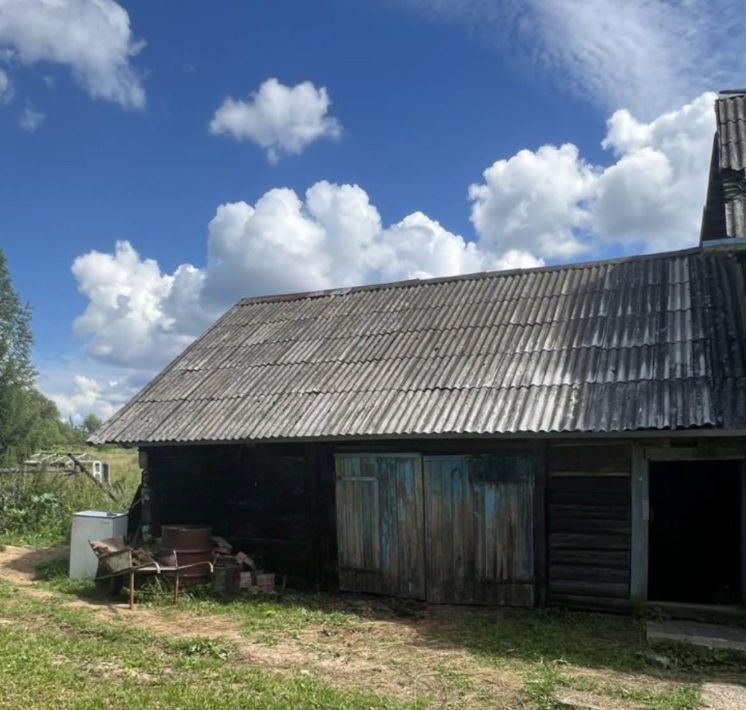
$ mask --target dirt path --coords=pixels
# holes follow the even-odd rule
[[[23,547],[5,546],[0,549],[0,576],[10,582],[22,585],[29,585],[33,582],[38,566],[60,559],[67,554],[68,548],[63,546],[34,550]]]
[[[73,608],[86,608],[105,623],[116,618],[155,634],[175,638],[203,637],[230,643],[242,661],[276,671],[308,672],[333,686],[362,689],[400,699],[428,698],[441,707],[489,704],[493,708],[517,709],[525,707],[519,692],[524,680],[520,674],[507,670],[488,670],[476,664],[467,651],[434,645],[422,639],[415,629],[396,621],[361,621],[359,625],[333,630],[312,625],[295,635],[269,645],[252,641],[243,633],[237,620],[217,615],[201,615],[169,609],[164,615],[163,610],[140,607],[131,612],[126,604],[80,599],[65,599],[64,605]],[[20,547],[8,546],[0,554],[0,576],[36,598],[61,598],[58,593],[38,586],[33,582],[37,566],[62,558],[68,553],[65,547],[33,551]]]

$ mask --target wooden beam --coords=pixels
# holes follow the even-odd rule
[[[140,490],[141,508],[140,533],[145,544],[152,544],[155,539],[153,527],[153,503],[152,476],[151,464],[147,451],[140,449],[139,454],[139,460],[141,468],[141,486]]]
[[[741,464],[741,506],[740,529],[740,543],[741,565],[741,603],[746,606],[746,459]]]
[[[700,440],[696,446],[673,447],[663,446],[645,446],[645,457],[650,461],[673,461],[734,460],[746,458],[746,441],[721,439],[723,440]]]
[[[630,598],[636,601],[643,601],[647,600],[648,586],[649,519],[649,464],[642,446],[636,444],[633,450],[631,490],[632,516]]]
[[[317,590],[321,587],[322,570],[321,547],[321,536],[322,514],[320,502],[320,486],[318,445],[310,444],[304,444],[304,453],[306,472],[306,492],[308,504],[307,515],[307,524],[310,535],[313,559],[314,579],[314,586]]]
[[[544,441],[538,441],[533,446],[535,470],[533,517],[534,551],[534,602],[536,606],[544,607],[546,603],[547,583],[547,547],[548,543],[547,530],[546,481],[547,476],[546,463],[546,445]]]

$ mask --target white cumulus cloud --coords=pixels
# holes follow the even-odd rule
[[[100,362],[130,368],[155,369],[176,355],[219,314],[240,297],[281,292],[351,286],[365,283],[462,273],[498,268],[539,265],[541,260],[514,248],[503,254],[485,252],[418,211],[387,227],[363,189],[353,185],[336,185],[322,180],[309,188],[301,199],[292,189],[271,189],[252,205],[243,201],[219,206],[208,228],[208,260],[202,269],[185,263],[170,274],[162,272],[156,261],[142,258],[128,241],[118,242],[112,254],[93,251],[75,259],[72,269],[80,290],[89,300],[85,311],[75,320],[74,331],[87,339],[87,353]]]
[[[79,421],[89,414],[94,414],[103,420],[107,419],[116,411],[117,405],[123,403],[119,397],[112,397],[112,394],[116,395],[116,382],[103,383],[94,378],[79,374],[75,374],[72,379],[72,386],[68,393],[60,393],[52,395],[52,399],[57,406],[62,417],[67,420]]]
[[[626,110],[617,111],[608,121],[608,133],[602,145],[613,152],[618,161],[600,172],[595,189],[590,228],[601,239],[648,251],[671,249],[692,245],[696,240],[705,198],[714,130],[713,93],[706,93],[676,111],[668,112],[647,123],[638,121]]]
[[[152,366],[158,361],[165,361],[173,357],[188,344],[203,325],[198,316],[188,306],[200,291],[203,275],[196,269],[188,265],[181,266],[172,274],[162,274],[156,261],[142,258],[127,241],[119,241],[113,254],[93,251],[75,259],[72,269],[80,290],[88,299],[89,303],[84,313],[75,319],[74,328],[76,333],[90,337],[87,348],[90,355],[102,362],[128,367]]]
[[[112,101],[129,108],[142,108],[145,104],[145,92],[138,74],[131,64],[131,60],[141,49],[144,44],[133,39],[128,12],[113,0],[0,0],[0,49],[5,49],[11,61],[29,65],[41,62],[49,62],[68,66],[77,82],[93,97]]]
[[[587,221],[587,211],[583,204],[591,195],[596,178],[595,171],[580,158],[578,150],[574,145],[567,144],[560,147],[545,145],[535,151],[523,150],[508,159],[498,160],[484,172],[484,183],[470,186],[469,193],[473,201],[472,221],[483,245],[488,243],[491,248],[527,248],[543,257],[565,259],[584,252],[584,246],[574,232]]]
[[[427,214],[416,211],[388,225],[362,187],[318,181],[301,195],[288,188],[270,189],[252,204],[244,201],[221,204],[207,227],[207,257],[203,266],[184,264],[165,274],[154,260],[141,257],[129,242],[118,242],[113,253],[90,252],[75,259],[73,273],[89,304],[75,322],[75,331],[85,339],[87,354],[97,362],[145,377],[177,354],[226,308],[242,297],[500,269],[525,268],[586,257],[675,248],[696,244],[705,189],[714,124],[711,94],[705,94],[674,112],[666,113],[649,122],[641,122],[626,110],[612,114],[603,146],[609,151],[610,165],[598,167],[583,159],[576,145],[545,146],[496,161],[484,171],[484,181],[469,188],[474,234],[470,240],[449,230]],[[81,384],[69,397],[92,392]]]
[[[510,158],[497,161],[484,172],[484,182],[470,187],[470,195],[473,201],[471,217],[483,249],[523,248],[539,257],[557,261],[610,249],[620,253],[673,249],[696,244],[705,196],[714,125],[713,103],[716,95],[706,93],[676,111],[666,113],[647,123],[639,121],[627,110],[616,111],[607,122],[607,134],[602,146],[613,153],[614,162],[605,167],[591,165],[582,159],[576,145],[544,146],[535,151],[523,150]]]
[[[228,97],[216,111],[210,123],[210,133],[228,135],[240,141],[247,140],[254,142],[264,149],[270,162],[275,162],[284,156],[300,154],[307,145],[320,138],[338,138],[341,133],[341,126],[335,118],[328,115],[331,102],[326,87],[316,88],[311,82],[306,81],[291,87],[283,84],[273,77],[263,82],[257,91],[251,94],[247,101]]]
[[[102,371],[101,366],[84,359],[80,361],[72,361],[60,363],[46,363],[41,366],[36,386],[56,404],[62,418],[79,424],[88,414],[93,414],[103,420],[107,419],[139,390],[148,377],[142,373],[115,372],[110,368],[111,372]]]

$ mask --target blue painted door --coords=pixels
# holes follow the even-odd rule
[[[504,455],[424,457],[424,489],[425,499],[427,600],[436,603],[488,604],[522,606],[533,606],[534,577],[533,500],[534,473],[533,459],[530,455],[508,454]]]
[[[517,454],[478,456],[439,456],[422,458],[419,454],[339,454],[336,458],[336,503],[340,589],[350,591],[378,593],[442,603],[486,604],[532,606],[534,593],[533,512],[534,461],[531,455]]]
[[[336,459],[336,504],[340,590],[377,593],[424,600],[426,593],[424,543],[424,522],[421,457],[416,454],[337,454]]]

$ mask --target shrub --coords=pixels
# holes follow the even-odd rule
[[[83,475],[49,471],[37,471],[30,473],[17,473],[0,475],[0,542],[37,545],[60,544],[68,541],[73,512],[86,509],[111,509],[117,507],[104,491]],[[125,508],[129,502],[128,497],[122,497]]]

